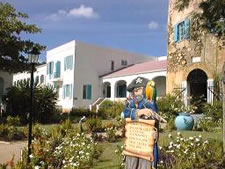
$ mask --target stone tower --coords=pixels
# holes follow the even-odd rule
[[[192,100],[188,98],[200,97],[201,96],[205,98],[208,103],[212,103],[214,94],[214,83],[216,75],[218,75],[222,72],[222,68],[225,61],[225,41],[218,38],[214,35],[204,30],[200,27],[201,21],[199,18],[199,14],[201,14],[201,10],[199,7],[199,3],[203,0],[190,0],[189,5],[185,8],[183,10],[179,11],[176,5],[177,1],[183,1],[181,0],[169,0],[168,23],[168,50],[167,54],[168,58],[167,73],[167,93],[170,93],[176,90],[180,91],[185,101],[185,104],[189,104]]]

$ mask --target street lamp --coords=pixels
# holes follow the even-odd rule
[[[32,51],[28,54],[28,62],[31,66],[31,73],[30,90],[30,98],[31,96],[30,101],[31,101],[30,104],[29,122],[28,144],[28,163],[30,163],[31,148],[32,138],[32,129],[33,113],[33,85],[34,77],[33,77],[35,65],[36,64],[38,63],[39,54],[40,54],[38,50],[34,47]]]

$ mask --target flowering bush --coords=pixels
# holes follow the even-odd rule
[[[196,127],[195,125],[195,130],[202,131],[210,132],[218,130],[222,130],[223,122],[222,124],[222,119],[220,119],[216,122],[213,121],[211,117],[203,117],[205,118],[201,119],[198,121]]]
[[[116,148],[115,153],[118,155],[119,159],[120,165],[119,169],[125,169],[125,155],[123,153],[123,146],[121,146],[117,145],[117,150]]]
[[[223,155],[222,146],[222,142],[220,142],[213,140],[203,140],[201,135],[187,138],[183,137],[180,133],[177,133],[177,137],[173,138],[170,134],[169,137],[171,140],[168,145],[164,147],[160,147],[160,161],[159,168],[162,169],[193,169],[191,168],[204,169],[209,168],[211,169],[215,167],[224,168],[225,164],[221,159],[222,159]]]
[[[27,150],[23,150],[23,156],[22,161],[17,163],[15,167],[16,169],[19,168],[23,169],[30,168],[40,169],[44,168],[53,169],[57,168],[60,169],[66,168],[64,169],[87,169],[92,167],[94,157],[97,157],[98,153],[96,149],[96,145],[92,138],[87,138],[84,133],[78,133],[76,128],[71,124],[68,119],[66,122],[54,129],[54,131],[50,134],[49,134],[40,128],[36,127],[36,132],[34,140],[32,144],[32,155],[30,156],[31,160],[30,167],[27,163]]]
[[[113,142],[116,141],[117,137],[116,136],[117,128],[114,126],[110,127],[105,128],[106,133],[107,137],[107,139],[109,142]]]

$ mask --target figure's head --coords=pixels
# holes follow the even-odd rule
[[[133,93],[134,97],[139,96],[143,96],[144,89],[148,81],[148,79],[142,77],[138,77],[136,78],[128,85],[127,90],[132,93]]]

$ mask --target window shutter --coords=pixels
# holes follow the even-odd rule
[[[58,78],[60,75],[60,65],[61,65],[60,61],[57,61],[56,66],[56,72]]]
[[[178,40],[178,32],[179,34],[178,29],[178,24],[175,24],[174,29],[174,42],[177,42]]]
[[[185,39],[189,39],[190,37],[190,19],[186,19],[184,22],[185,28]]]
[[[49,62],[47,65],[47,76],[49,73]]]
[[[90,85],[88,85],[88,95],[87,99],[91,99],[92,90],[92,86]]]

